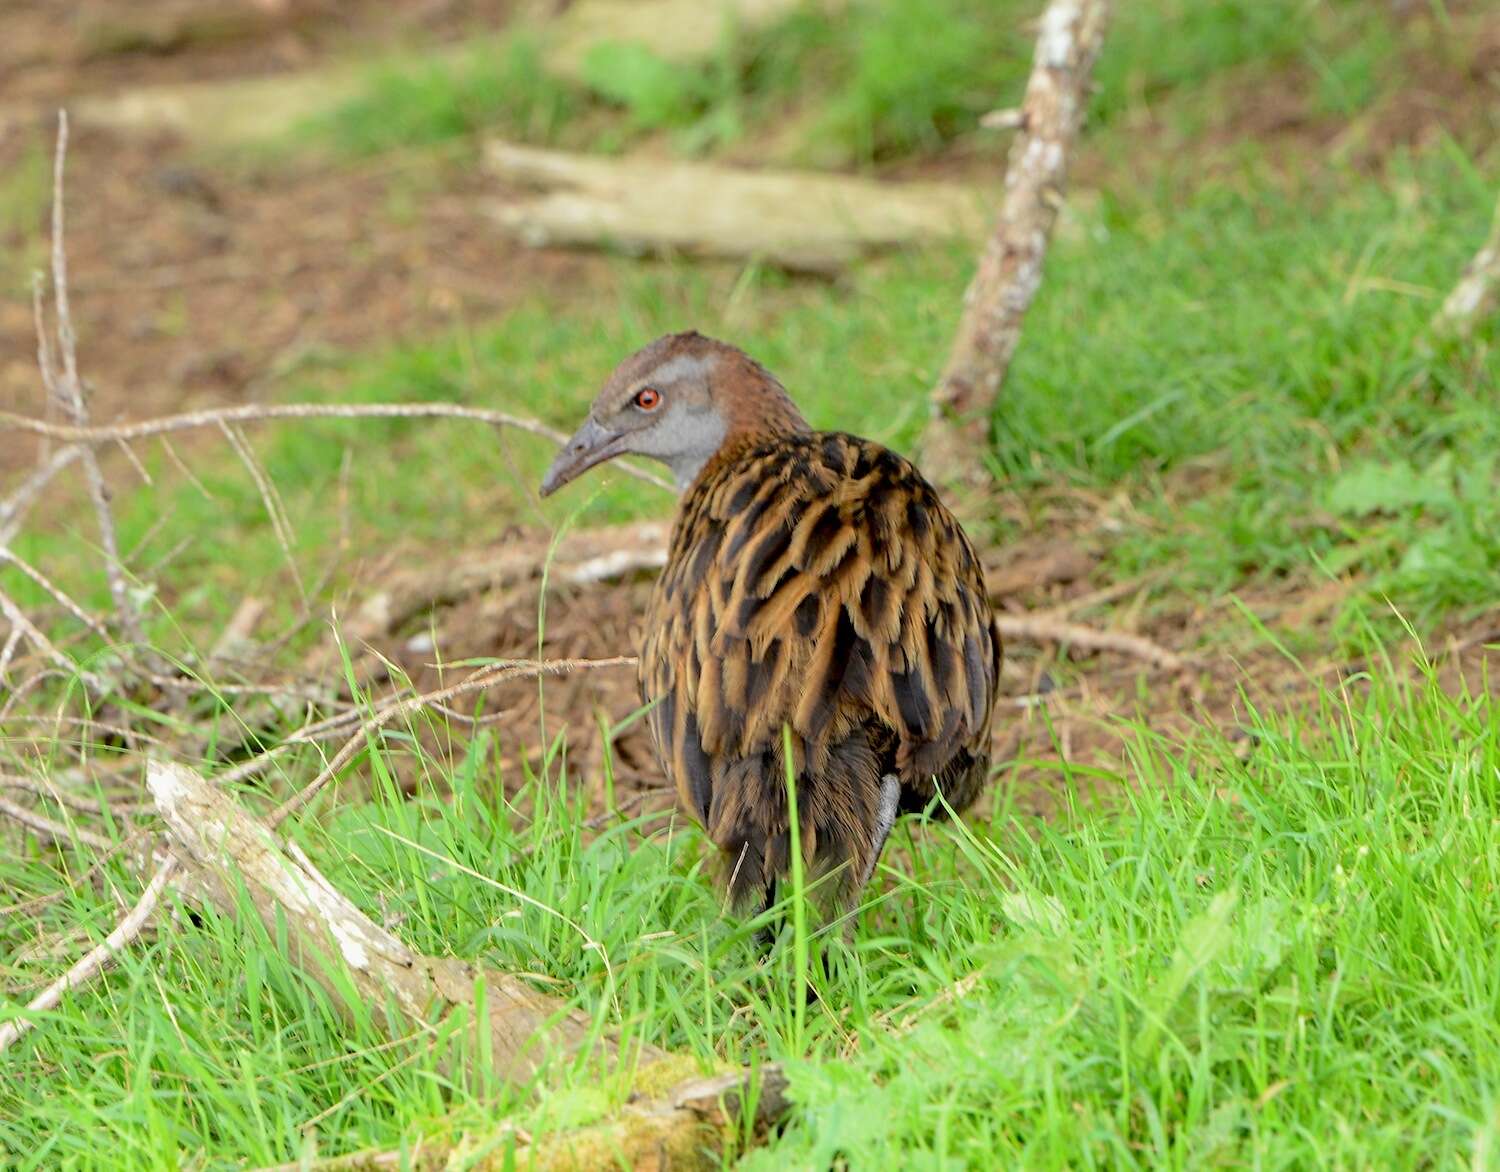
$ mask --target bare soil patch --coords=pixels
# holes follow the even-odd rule
[[[1133,774],[1128,754],[1134,728],[1148,727],[1174,740],[1213,729],[1251,753],[1251,710],[1275,711],[1310,699],[1318,689],[1386,666],[1335,659],[1295,663],[1263,639],[1226,644],[1203,634],[1223,626],[1235,608],[1228,598],[1207,604],[1152,590],[1152,580],[1121,584],[1101,574],[1100,548],[1089,524],[1057,526],[987,554],[987,578],[998,610],[1010,613],[1065,615],[1144,636],[1188,658],[1185,670],[1163,671],[1126,656],[1016,641],[1008,645],[994,730],[996,786],[982,802],[981,813],[1003,793],[1022,813],[1048,817],[1071,802],[1107,799],[1119,777]],[[553,584],[545,603],[545,639],[538,644],[539,581],[447,598],[417,609],[397,628],[368,645],[423,692],[455,681],[454,669],[441,666],[465,659],[603,658],[637,651],[653,576],[648,570],[619,581],[576,587]],[[526,745],[532,770],[539,773],[547,746],[566,744],[570,776],[585,781],[593,814],[606,814],[603,776],[606,731],[640,708],[634,669],[620,668],[547,681],[543,690],[532,680],[503,685],[488,692],[482,708],[498,742],[513,754]],[[1500,663],[1499,609],[1432,635],[1424,649],[1448,686],[1479,690]],[[616,802],[642,814],[672,806],[644,724],[637,721],[611,739]],[[1272,625],[1315,623],[1339,601],[1339,590],[1303,588],[1240,594],[1240,600]],[[541,564],[551,535],[518,530],[506,536],[507,550],[531,548]],[[1410,646],[1391,653],[1398,674],[1422,670]],[[396,555],[373,578],[388,580],[412,562]],[[472,555],[459,555],[447,579],[459,580]],[[511,755],[508,789],[521,779],[520,759]],[[429,565],[434,580],[446,577]]]
[[[394,4],[368,0],[97,0],[59,6],[54,0],[12,0],[6,5],[4,41],[0,49],[0,98],[53,104],[79,95],[114,91],[140,85],[265,75],[302,69],[331,56],[410,48],[413,41],[437,44],[500,27],[517,7],[516,0],[418,0]]]

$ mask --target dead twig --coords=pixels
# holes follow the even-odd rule
[[[64,994],[83,985],[101,972],[138,936],[153,913],[177,866],[177,860],[169,855],[159,865],[138,901],[103,942],[91,950],[63,975],[28,1004],[27,1012],[34,1015],[48,1012],[59,1004]],[[0,1053],[36,1026],[35,1017],[16,1018],[0,1025]]]
[[[69,443],[93,446],[119,441],[129,442],[207,426],[286,419],[456,418],[524,431],[560,443],[568,436],[540,422],[505,412],[441,402],[431,403],[361,404],[249,404],[183,413],[129,423],[110,425],[71,425],[54,423],[6,411],[0,411],[0,429],[19,430]],[[629,464],[618,465],[630,475],[674,493],[676,487],[665,478]]]
[[[66,675],[77,677],[98,694],[108,690],[104,681],[98,676],[79,665],[58,649],[35,625],[9,595],[0,590],[0,611],[15,630],[19,630],[36,651],[49,660]]]
[[[87,403],[78,367],[75,333],[70,312],[65,241],[64,177],[68,138],[68,119],[65,111],[59,111],[53,178],[51,262],[58,345],[63,362],[60,373],[54,366],[37,296],[38,362],[50,396],[64,405],[77,428],[89,427]],[[125,638],[138,647],[145,644],[140,616],[131,594],[120,555],[116,529],[109,501],[109,493],[96,452],[89,448],[82,453],[86,480],[97,518],[107,580],[120,626]]]
[[[509,662],[482,668],[463,681],[435,691],[388,702],[365,720],[312,781],[277,807],[267,820],[273,829],[288,816],[307,803],[357,752],[370,736],[394,720],[433,704],[515,680],[567,674],[576,671],[636,665],[635,656],[617,656],[612,658]],[[305,728],[262,758],[305,739]],[[245,765],[229,772],[238,775]],[[330,722],[322,722],[326,728]]]
[[[30,509],[53,479],[83,455],[85,448],[76,445],[57,449],[0,505],[0,548],[6,547],[14,538]]]
[[[0,547],[0,563],[8,563],[14,566],[50,595],[75,619],[104,641],[108,645],[112,645],[114,641],[103,625],[41,572],[7,548]]]
[[[1168,671],[1178,671],[1187,663],[1181,656],[1144,637],[1118,631],[1102,630],[1043,616],[996,615],[995,622],[1002,638],[1067,645],[1089,650],[1117,652],[1141,659],[1157,668]]]
[[[1065,188],[1071,158],[1083,122],[1094,64],[1100,51],[1110,11],[1110,0],[1050,0],[1041,20],[1033,67],[1019,114],[1019,132],[1008,157],[1002,209],[966,295],[962,317],[947,364],[930,398],[932,417],[924,434],[923,463],[952,483],[979,483],[983,477],[982,458],[990,415],[1019,340],[1023,320],[1041,281],[1044,256]]]
[[[109,850],[115,845],[108,838],[81,827],[66,825],[0,796],[0,813],[53,842],[64,844],[82,843],[98,850]]]

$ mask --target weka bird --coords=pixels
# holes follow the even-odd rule
[[[731,897],[739,908],[771,903],[790,862],[783,728],[789,726],[805,860],[814,876],[839,868],[837,903],[848,907],[869,879],[897,813],[925,808],[938,790],[955,811],[967,807],[984,787],[1001,650],[978,559],[957,521],[913,464],[880,445],[851,435],[811,431],[781,383],[743,351],[693,332],[663,336],[624,361],[611,375],[582,425],[558,455],[540,487],[544,497],[598,463],[626,453],[653,457],[669,466],[681,494],[666,563],[649,605],[638,676],[657,750],[682,802],[724,852]]]

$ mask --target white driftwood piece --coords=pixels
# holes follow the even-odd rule
[[[362,93],[369,71],[367,66],[336,65],[293,74],[149,86],[130,91],[83,96],[69,105],[80,124],[126,130],[169,130],[212,143],[241,143],[282,135],[307,119],[332,110]],[[656,57],[685,65],[711,57],[727,37],[769,26],[802,5],[806,0],[580,0],[530,30],[538,41],[543,66],[551,75],[580,82],[589,53],[599,44],[629,42],[647,45]],[[464,68],[481,48],[462,43],[417,59],[441,67]]]
[[[346,1000],[351,983],[361,1002],[372,1009],[399,1011],[399,1018],[388,1023],[389,1036],[400,1037],[415,1022],[441,1020],[456,1012],[466,1015],[467,1026],[488,1031],[492,1068],[501,1079],[527,1081],[549,1056],[596,1045],[608,1061],[619,1058],[608,1038],[597,1038],[590,1018],[535,990],[516,977],[454,958],[420,955],[371,920],[333,886],[293,844],[285,844],[266,825],[248,815],[224,791],[184,765],[152,761],[147,770],[148,787],[181,857],[193,864],[208,892],[231,893],[243,886],[268,933],[285,931],[294,961],[316,979],[345,1013],[358,1009]],[[478,982],[485,983],[485,1022],[476,1022]],[[225,913],[233,913],[236,902],[225,893],[212,900]],[[643,1062],[657,1061],[664,1055],[648,1047],[638,1057]]]
[[[788,170],[753,170],[653,159],[611,159],[547,150],[495,140],[486,147],[485,159],[490,172],[507,184],[540,190],[535,197],[495,202],[492,206],[497,222],[529,245],[607,247],[630,253],[666,253],[762,260],[793,271],[833,273],[867,252],[981,237],[988,221],[982,195],[971,187],[933,182],[889,183],[863,178]]]
[[[595,1124],[523,1145],[515,1154],[526,1167],[575,1168],[614,1166],[618,1158],[631,1167],[718,1168],[724,1148],[738,1132],[741,1106],[754,1087],[756,1126],[763,1128],[787,1111],[786,1080],[777,1066],[683,1079],[692,1062],[640,1043],[627,1055],[584,1014],[534,989],[516,976],[459,959],[419,954],[369,918],[323,876],[302,851],[238,806],[226,791],[180,763],[149,762],[146,782],[170,833],[173,851],[188,867],[177,887],[183,897],[233,914],[243,890],[267,931],[288,941],[290,958],[318,982],[342,1012],[354,1017],[359,1003],[383,1017],[390,1038],[404,1037],[414,1022],[457,1022],[471,1037],[483,1030],[488,1041],[466,1047],[471,1061],[488,1051],[489,1068],[499,1079],[528,1082],[548,1056],[590,1052],[608,1074],[634,1063],[636,1087],[671,1079],[666,1090],[637,1096],[615,1114]],[[401,1153],[362,1153],[313,1166],[448,1168],[447,1157],[462,1147],[463,1136],[440,1136],[421,1144],[422,1160],[408,1162]],[[170,860],[154,890],[171,877]]]

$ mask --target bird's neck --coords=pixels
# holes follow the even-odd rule
[[[720,430],[717,442],[710,449],[696,444],[668,462],[680,493],[686,493],[715,468],[730,464],[745,450],[774,438],[808,433],[810,427],[782,385],[766,370],[747,356],[741,356],[742,361],[731,369],[715,389],[714,417],[718,418]]]
[[[764,439],[779,435],[804,433],[811,429],[782,384],[761,364],[742,352],[734,351],[727,360],[721,359],[715,369],[713,399],[725,422],[724,446],[741,439]]]

